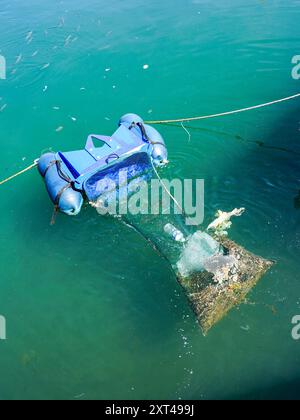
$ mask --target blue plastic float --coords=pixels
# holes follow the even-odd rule
[[[127,114],[121,118],[118,129],[111,137],[100,135],[89,135],[84,149],[70,152],[47,153],[41,156],[38,163],[38,169],[44,179],[48,193],[57,210],[69,215],[75,216],[80,213],[85,197],[90,201],[96,201],[103,193],[103,178],[110,177],[117,185],[119,170],[126,168],[129,180],[137,177],[151,168],[152,163],[156,166],[164,165],[167,161],[168,155],[165,143],[159,132],[151,126],[145,124],[139,116],[134,114]]]

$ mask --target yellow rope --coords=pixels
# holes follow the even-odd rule
[[[150,121],[145,121],[146,124],[150,124],[154,125],[159,124],[182,123],[186,122],[197,121],[206,119],[210,119],[224,116],[236,114],[261,108],[266,107],[280,103],[292,100],[300,97],[300,93],[281,99],[266,103],[254,106],[236,110],[222,113],[196,117],[176,119],[172,120]]]
[[[28,167],[21,171],[4,180],[0,182],[0,185],[2,185],[21,175],[34,168],[38,165],[38,161],[36,161]]]

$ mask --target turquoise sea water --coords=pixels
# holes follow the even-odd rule
[[[204,338],[187,303],[168,266],[141,238],[114,219],[102,218],[88,205],[76,219],[59,216],[54,227],[49,226],[53,209],[41,180],[35,170],[1,187],[0,250],[0,314],[7,318],[7,341],[0,341],[0,399],[181,398],[283,398],[300,396],[300,343],[291,339],[291,318],[300,312],[299,246],[300,203],[294,200],[300,189],[299,160],[300,100],[257,111],[191,124],[191,142],[181,128],[161,127],[169,149],[171,163],[162,173],[165,177],[204,178],[206,182],[206,226],[217,209],[230,210],[235,207],[245,206],[248,212],[234,223],[230,236],[251,251],[278,262],[251,294],[251,304],[236,309]],[[7,60],[7,79],[0,82],[1,179],[27,166],[47,148],[69,150],[81,148],[89,132],[112,134],[119,116],[129,111],[139,113],[147,119],[162,119],[215,113],[257,104],[300,92],[300,81],[292,78],[292,57],[300,54],[300,1],[200,0],[171,0],[146,2],[139,0],[36,1],[0,0],[0,52]]]

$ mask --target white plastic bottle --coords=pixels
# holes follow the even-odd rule
[[[186,240],[182,232],[176,228],[176,227],[169,223],[170,224],[166,224],[164,228],[165,233],[167,234],[173,239],[177,242],[182,242],[183,244]]]

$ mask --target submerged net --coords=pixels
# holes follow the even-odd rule
[[[216,281],[216,277],[213,272],[205,271],[194,272],[185,278],[180,273],[177,277],[186,294],[204,334],[206,335],[211,328],[224,318],[231,309],[244,302],[247,295],[251,290],[271,267],[274,263],[264,259],[249,252],[239,245],[228,239],[222,238],[220,242],[224,249],[226,255],[232,258],[232,263],[223,265],[220,270],[219,276],[223,276],[223,281]]]
[[[226,238],[227,231],[231,225],[230,217],[239,216],[243,213],[245,209],[236,209],[229,213],[219,211],[216,220],[204,231],[195,231],[195,228],[186,225],[184,216],[175,212],[168,213],[163,211],[159,214],[128,214],[121,219],[132,227],[163,257],[169,262],[193,309],[204,334],[208,333],[211,328],[224,318],[231,309],[244,302],[246,296],[271,267],[273,263],[249,252],[241,246]],[[105,198],[105,193],[98,202],[92,205],[100,210]],[[139,188],[144,179],[138,182],[134,181]],[[215,232],[211,235],[207,232],[211,229]],[[119,190],[117,202],[122,195]],[[158,201],[165,201],[158,197]],[[139,201],[142,208],[141,197]]]
[[[154,219],[140,223],[140,219],[135,218],[134,224],[131,217],[130,223],[171,265],[178,281],[182,288],[195,314],[204,335],[225,317],[231,309],[245,302],[246,296],[251,290],[262,278],[272,266],[275,263],[253,254],[227,237],[211,236],[204,232],[199,231],[188,235],[186,230],[184,231],[186,240],[184,242],[182,231],[173,225],[173,233],[171,238],[169,224],[164,224],[164,217],[160,216]]]

